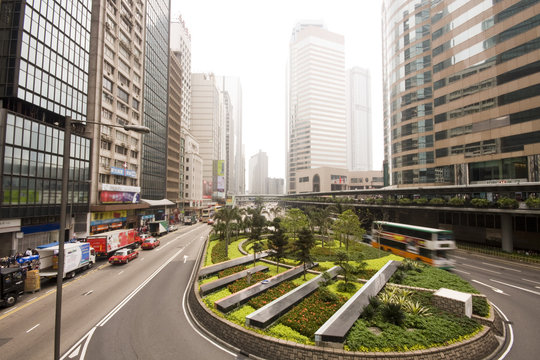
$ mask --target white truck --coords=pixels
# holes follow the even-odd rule
[[[89,243],[83,242],[76,242],[72,243],[64,243],[64,263],[63,278],[69,277],[70,278],[74,277],[77,271],[85,270],[93,266],[96,258],[94,250]],[[58,242],[37,247],[40,264],[39,269],[40,277],[52,278],[58,276],[58,253],[59,249]]]

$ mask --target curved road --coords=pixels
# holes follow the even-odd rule
[[[537,308],[540,304],[540,267],[521,263],[502,260],[498,258],[479,255],[459,250],[453,256],[456,260],[456,266],[453,272],[470,282],[474,287],[487,296],[489,300],[496,305],[508,319],[512,335],[509,352],[500,354],[494,359],[518,360],[535,358],[540,352],[540,342],[536,339],[540,331],[540,312]]]

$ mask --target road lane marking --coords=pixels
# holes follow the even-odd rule
[[[93,290],[91,290],[83,294],[83,296],[87,296],[93,293]]]
[[[41,324],[38,324],[26,331],[26,333],[28,333],[30,332],[39,326]]]
[[[540,282],[535,281],[523,278],[520,280],[522,280],[533,283],[538,284],[540,285]]]
[[[514,269],[506,267],[500,265],[485,263],[487,262],[482,262],[482,264],[495,267],[502,269],[518,272],[521,272],[521,270]]]
[[[123,270],[119,272],[118,275],[120,275],[125,271]]]
[[[140,261],[144,261],[145,258],[141,258]]]
[[[508,318],[495,304],[491,303],[491,305],[495,307],[503,317],[507,324],[509,329],[510,339],[509,344],[506,350],[497,360],[503,360],[510,351],[513,345],[514,339],[513,328],[511,323],[510,323]]]
[[[485,286],[491,289],[495,292],[505,295],[510,296],[510,295],[505,293],[502,290],[487,284],[480,282],[476,280],[472,280],[472,282],[476,282],[477,283]]]
[[[462,270],[456,269],[454,267],[453,271],[454,271],[470,275],[470,273]]]
[[[14,307],[13,307],[8,310],[4,312],[3,313],[3,314],[7,314],[13,311],[19,307],[16,306]]]
[[[184,264],[185,264],[188,258],[188,256],[186,255],[184,255]]]
[[[29,302],[37,298],[38,297],[34,297],[30,299],[25,302]]]
[[[466,264],[461,264],[464,266],[466,266],[478,269],[489,272],[497,274],[502,274],[499,272],[487,269],[480,267],[475,266]]]
[[[540,292],[535,291],[527,289],[510,284],[505,283],[494,279],[490,279],[490,281],[491,281],[505,285],[511,287],[528,292],[532,293],[536,295],[540,295]]]
[[[455,255],[452,256],[452,257],[464,260],[469,260],[467,258]]]

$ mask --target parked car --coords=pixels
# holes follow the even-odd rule
[[[170,232],[175,231],[179,228],[175,225],[169,225],[169,229],[167,230]]]
[[[212,225],[214,224],[214,220],[212,219],[208,219],[207,222],[207,224]]]
[[[118,250],[114,254],[114,255],[109,258],[109,263],[114,264],[126,264],[130,261],[138,257],[139,253],[139,252],[130,248],[126,248]]]
[[[145,239],[141,246],[142,249],[145,250],[153,249],[158,246],[160,245],[160,241],[158,239],[151,237]]]
[[[142,233],[137,236],[137,241],[139,244],[140,246],[147,238],[151,238],[153,237],[149,234],[142,234]]]

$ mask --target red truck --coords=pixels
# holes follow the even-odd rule
[[[119,249],[127,247],[135,248],[139,246],[140,242],[135,229],[125,229],[121,230],[117,230],[89,236],[85,241],[89,242],[94,249],[97,256],[107,256]]]

